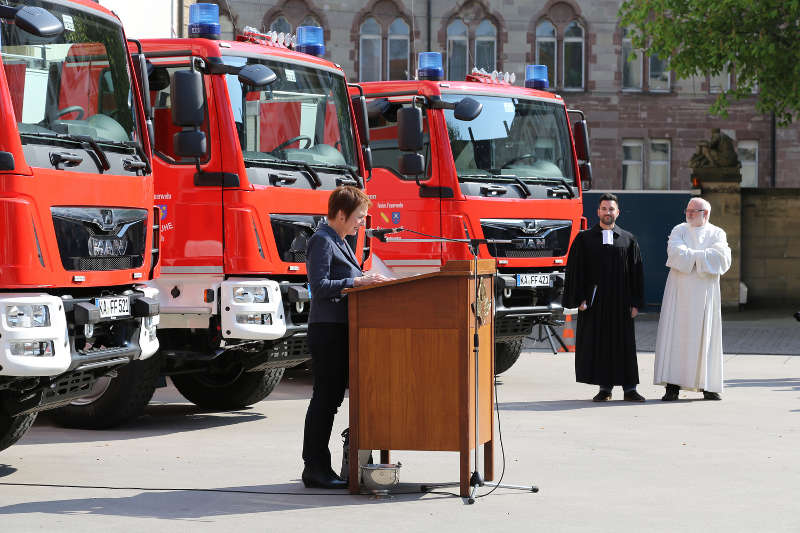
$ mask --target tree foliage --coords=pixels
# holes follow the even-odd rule
[[[750,96],[756,87],[758,94],[756,109],[764,114],[774,112],[780,125],[788,125],[800,111],[800,0],[625,0],[620,9],[621,24],[630,31],[634,46],[642,49],[646,53],[669,59],[669,65],[679,78],[688,78],[695,75],[717,75],[727,67],[735,74],[735,83],[730,90],[723,91],[711,107],[711,112],[726,117],[729,98],[738,99]]]

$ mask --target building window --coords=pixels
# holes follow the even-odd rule
[[[467,40],[467,27],[460,19],[456,19],[447,26],[447,75],[448,79],[462,80],[466,78],[468,60],[467,55],[468,51]]]
[[[738,155],[741,165],[741,174],[742,176],[741,187],[758,187],[758,141],[739,141],[737,147]]]
[[[649,144],[648,165],[647,188],[657,190],[666,190],[670,189],[670,140],[651,140]]]
[[[629,30],[623,28],[622,51],[622,86],[623,90],[642,90],[643,69],[642,52],[637,50],[633,59],[631,55],[634,51],[632,40]]]
[[[656,55],[652,55],[649,57],[648,68],[648,89],[651,91],[670,91],[670,72],[667,65],[667,61],[663,60]]]
[[[656,190],[670,190],[670,176],[671,142],[667,139],[652,139],[647,141],[640,139],[624,139],[622,145],[623,150],[622,171],[622,185],[623,189],[639,190],[643,189]],[[647,145],[647,152],[643,149]]]
[[[712,94],[730,90],[730,74],[728,69],[726,66],[721,72],[716,75],[709,76],[709,92]]]
[[[536,44],[535,63],[547,66],[548,72],[548,82],[551,88],[557,87],[556,82],[556,61],[557,57],[556,38],[556,30],[551,22],[545,20],[538,25],[536,31]]]
[[[309,15],[304,18],[300,25],[303,26],[314,26],[321,27],[321,25],[314,17]]]
[[[292,32],[292,26],[285,17],[281,16],[277,18],[270,24],[269,29],[271,31],[275,31],[279,33],[287,34]]]
[[[643,189],[643,142],[640,140],[632,140],[623,140],[622,185],[622,189]]]
[[[368,18],[360,25],[359,54],[359,80],[363,82],[372,81],[381,81],[381,76],[382,40],[380,27],[374,18]]]
[[[387,56],[387,71],[389,80],[402,80],[409,79],[410,70],[409,65],[410,50],[409,43],[409,26],[402,18],[396,18],[389,27],[388,37]]]
[[[496,70],[497,29],[489,20],[484,19],[478,26],[476,30],[475,45],[475,67],[479,69],[485,69],[488,73]]]
[[[584,47],[584,31],[581,25],[576,21],[572,21],[567,27],[564,34],[562,52],[563,62],[563,88],[569,90],[580,90],[584,88],[584,56],[585,52]]]

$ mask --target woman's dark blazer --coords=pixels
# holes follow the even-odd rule
[[[343,289],[353,287],[354,278],[363,274],[358,262],[349,245],[327,224],[322,224],[308,242],[306,265],[311,288],[311,306],[308,323],[347,323],[347,299],[340,293]]]

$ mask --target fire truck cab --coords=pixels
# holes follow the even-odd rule
[[[0,5],[0,234],[0,434],[0,450],[20,438],[38,412],[71,403],[85,402],[99,389],[116,395],[113,376],[127,366],[139,364],[157,352],[158,290],[143,284],[157,275],[158,256],[146,108],[121,24],[113,14],[93,2],[36,0]]]
[[[564,319],[560,301],[569,246],[582,226],[582,189],[586,189],[591,179],[586,121],[578,119],[572,128],[563,97],[544,90],[511,85],[510,78],[473,71],[464,81],[444,81],[439,68],[420,69],[418,80],[361,83],[367,100],[374,169],[368,188],[373,199],[372,226],[408,230],[373,244],[373,257],[400,277],[439,270],[450,259],[472,259],[468,245],[458,242],[429,242],[431,238],[488,239],[478,250],[479,258],[494,258],[497,266],[495,320],[496,374],[509,369],[519,356],[523,340],[538,324],[547,330]],[[420,57],[420,65],[424,67],[426,58]],[[533,78],[525,84],[534,87]]]

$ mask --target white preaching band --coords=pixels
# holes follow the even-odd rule
[[[709,222],[711,207],[706,200],[693,197],[686,208],[686,221],[674,227],[669,237],[667,251],[668,258],[666,264],[670,269],[664,292],[658,328],[655,352],[654,384],[668,386],[664,400],[677,400],[678,388],[703,392],[706,399],[718,399],[723,387],[723,366],[721,312],[720,276],[727,272],[731,264],[731,251],[728,245],[725,231]]]

